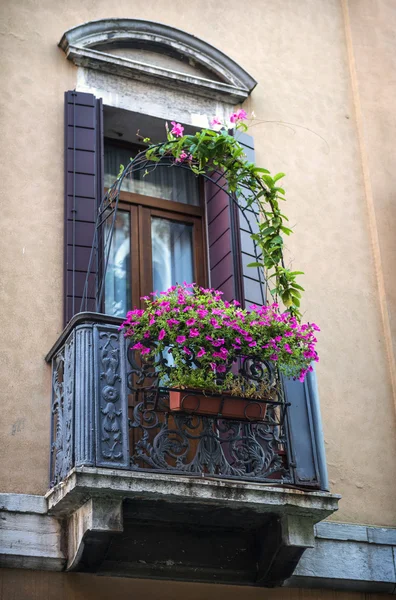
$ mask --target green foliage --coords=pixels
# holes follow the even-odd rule
[[[235,136],[231,135],[226,127],[222,126],[220,130],[203,129],[192,135],[174,135],[167,126],[167,141],[161,144],[150,146],[146,152],[146,158],[156,163],[166,156],[174,157],[176,163],[184,162],[188,164],[193,172],[198,175],[217,169],[223,170],[228,189],[238,199],[248,187],[250,191],[249,198],[244,198],[248,207],[254,205],[261,215],[263,220],[259,228],[259,232],[251,236],[262,253],[263,258],[261,262],[254,262],[249,265],[263,268],[269,279],[273,280],[274,285],[271,291],[275,299],[280,299],[291,314],[300,319],[301,315],[299,311],[302,287],[296,283],[296,276],[303,272],[293,272],[285,266],[283,252],[284,241],[282,236],[291,234],[293,230],[285,225],[287,218],[280,209],[280,202],[285,200],[285,190],[276,183],[286,175],[282,172],[272,176],[268,170],[257,166],[246,159],[243,148]],[[235,125],[237,131],[247,131],[247,125],[238,119]]]

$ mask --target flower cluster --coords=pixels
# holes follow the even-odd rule
[[[254,306],[249,310],[243,310],[237,301],[230,302],[221,300],[222,292],[185,283],[183,285],[173,286],[166,291],[145,298],[146,309],[135,309],[129,312],[122,326],[125,336],[131,339],[133,349],[151,359],[162,353],[172,354],[173,366],[170,385],[176,387],[199,377],[202,385],[211,388],[217,377],[229,374],[233,363],[237,357],[252,356],[262,361],[273,361],[283,373],[303,381],[307,372],[312,369],[311,362],[319,360],[315,348],[316,341],[315,333],[320,329],[314,324],[300,324],[294,316],[279,311],[278,305]],[[194,372],[189,359],[193,359],[198,369]]]

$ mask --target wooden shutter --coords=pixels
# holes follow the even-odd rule
[[[207,217],[207,228],[209,252],[210,282],[211,287],[222,291],[224,299],[230,301],[234,299],[239,300],[241,296],[238,277],[240,270],[240,254],[238,250],[238,241],[235,235],[235,215],[231,201],[227,193],[221,189],[216,184],[208,180],[205,184],[205,190]],[[225,185],[225,180],[218,180],[218,185]],[[218,179],[218,175],[214,175],[214,180]]]
[[[64,293],[64,318],[65,324],[80,310],[95,228],[97,208],[103,189],[102,175],[103,171],[103,146],[102,101],[91,94],[69,91],[65,95],[65,244]],[[92,265],[89,281],[87,300],[82,310],[95,310],[96,274],[97,265]]]

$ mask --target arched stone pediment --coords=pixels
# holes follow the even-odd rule
[[[235,103],[244,102],[257,83],[243,68],[225,54],[209,44],[190,34],[169,26],[149,21],[130,19],[105,19],[82,24],[65,32],[59,44],[66,54],[67,58],[79,66],[87,67],[138,80],[158,83],[170,87],[176,87],[203,96],[225,100]]]

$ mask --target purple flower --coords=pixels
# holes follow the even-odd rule
[[[192,328],[189,333],[189,337],[198,337],[199,335],[199,330],[196,328]]]
[[[143,346],[141,350],[141,353],[142,355],[150,353],[150,348],[146,347]]]
[[[284,346],[284,350],[290,354],[293,354],[293,352],[288,343],[285,343]]]
[[[176,325],[180,323],[179,322],[177,319],[170,318],[172,319],[167,319],[167,322],[168,326],[172,327],[172,325]]]
[[[154,317],[151,317],[149,320],[149,324],[150,326],[155,324],[156,321]]]
[[[195,318],[191,318],[186,321],[186,325],[190,327],[193,325],[194,325],[195,321]]]
[[[197,354],[197,358],[199,358],[205,355],[206,353],[205,349],[202,346]]]
[[[238,122],[236,121],[244,120],[247,118],[247,114],[245,110],[241,109],[238,109],[235,113],[231,114],[230,118],[230,122],[233,123]]]
[[[186,337],[182,335],[178,336],[177,335],[176,342],[179,344],[184,343],[186,339]]]
[[[136,349],[137,350],[141,350],[144,346],[140,343],[142,342],[137,342],[139,343],[135,343],[131,348],[132,350]]]
[[[158,340],[160,341],[165,337],[166,333],[164,329],[161,329],[160,333],[159,331]]]
[[[191,355],[192,353],[190,349],[188,347],[184,346],[183,349],[183,350],[186,354]]]
[[[177,122],[173,121],[170,123],[174,126],[173,127],[170,133],[176,136],[177,137],[181,137],[183,136],[184,128],[180,123],[175,123]]]
[[[218,339],[213,341],[212,344],[214,347],[218,347],[222,346],[225,342],[226,341],[222,338],[220,338]]]

